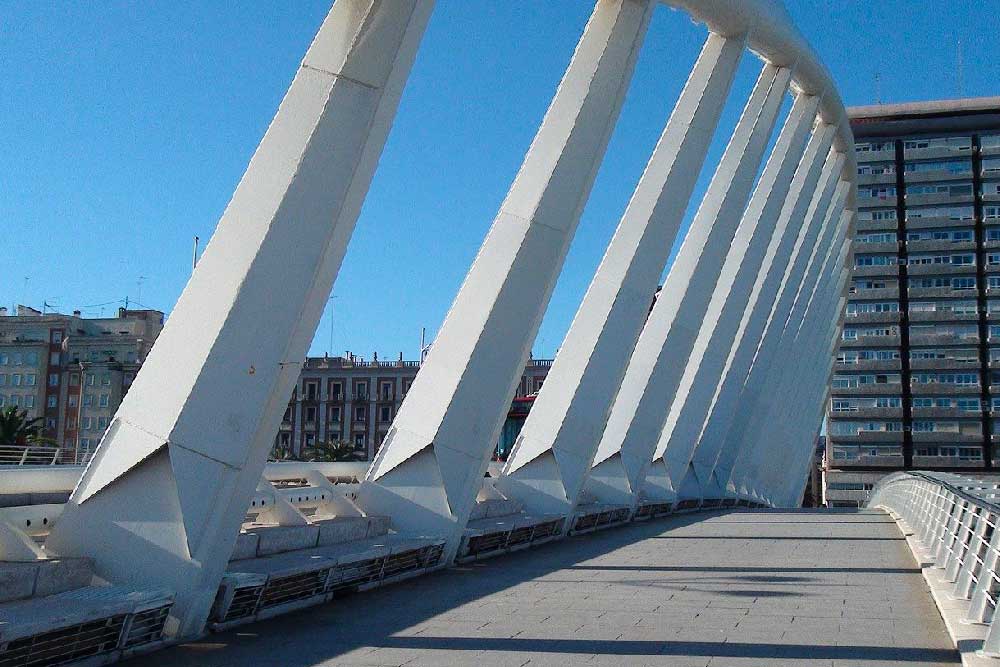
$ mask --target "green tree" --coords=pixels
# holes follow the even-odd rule
[[[29,419],[27,412],[12,406],[0,410],[0,449],[9,457],[13,455],[19,458],[24,449],[54,448],[56,444],[53,440],[43,435],[43,429],[44,419],[41,417]]]
[[[334,441],[331,440],[323,443],[319,443],[311,447],[307,447],[302,450],[300,459],[309,462],[345,462],[358,460],[354,447],[350,443]]]

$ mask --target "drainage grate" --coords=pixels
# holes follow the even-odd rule
[[[506,542],[510,531],[499,531],[471,537],[468,542],[467,556],[472,556],[496,551],[502,548]]]
[[[385,561],[385,557],[379,557],[338,565],[332,572],[329,590],[341,590],[359,586],[379,580]]]
[[[526,526],[511,531],[507,541],[507,546],[514,546],[530,542],[534,530],[534,526]]]
[[[126,637],[123,643],[123,649],[161,640],[164,627],[171,605],[166,605],[138,612],[132,615]]]
[[[233,598],[224,616],[221,620],[225,622],[252,616],[255,612],[262,593],[264,589],[264,585],[237,588],[233,595]]]
[[[531,540],[533,542],[548,538],[559,533],[562,529],[564,519],[560,519],[544,522],[536,525]]]
[[[429,568],[438,565],[443,555],[444,545],[440,544],[436,544],[428,547],[425,550],[424,563],[424,567]]]
[[[592,514],[588,514],[577,517],[574,527],[575,532],[589,529],[595,527],[600,514],[594,513]]]
[[[269,579],[261,597],[260,605],[263,609],[294,601],[307,599],[323,593],[330,568],[323,568],[308,572]]]
[[[419,548],[391,555],[386,558],[383,573],[383,578],[390,578],[397,575],[419,569],[423,566],[423,548]]]
[[[117,647],[127,615],[123,614],[9,641],[5,644],[0,641],[0,667],[53,667],[111,651]]]

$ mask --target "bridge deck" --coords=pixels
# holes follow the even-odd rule
[[[898,529],[886,515],[874,512],[738,511],[676,517],[599,533],[444,572],[217,635],[128,663],[164,667],[214,666],[309,667],[317,665],[497,666],[602,665],[712,666],[837,665],[921,665],[960,664],[922,578]]]

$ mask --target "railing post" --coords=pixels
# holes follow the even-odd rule
[[[998,517],[984,508],[978,518],[977,523],[956,578],[956,584],[952,595],[958,599],[969,599],[976,583],[976,577],[982,574],[982,562],[985,557],[984,548],[988,548],[988,541],[991,537]]]

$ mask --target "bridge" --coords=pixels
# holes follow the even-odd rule
[[[392,664],[490,657],[516,665],[598,655],[598,661],[736,662],[946,662],[954,659],[915,566],[887,515],[774,513],[799,504],[821,418],[842,317],[856,202],[853,139],[836,87],[778,0],[668,0],[708,29],[708,36],[506,464],[490,469],[490,455],[619,114],[655,0],[598,0],[538,131],[419,373],[370,467],[357,471],[266,463],[275,433],[352,234],[434,3],[430,0],[336,0],[318,32],[188,284],[87,467],[22,467],[0,470],[0,491],[9,506],[0,518],[0,596],[0,665],[101,664],[137,655],[166,664],[367,660]],[[933,546],[956,599],[937,608],[985,624],[995,608],[992,501],[979,481],[915,478],[889,481],[874,497],[912,536],[914,554]],[[742,58],[759,58],[760,73],[651,310],[649,306]],[[344,618],[344,595],[372,590],[348,603],[352,615],[375,607],[373,646],[337,644],[336,631],[310,620],[295,633],[280,615],[327,603],[315,620]],[[902,647],[860,636],[863,607],[879,616],[866,625],[899,632]],[[986,632],[957,646],[964,655],[993,646]],[[816,619],[839,598],[837,630]],[[962,592],[976,604],[961,610]]]

